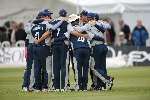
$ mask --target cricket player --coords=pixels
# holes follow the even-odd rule
[[[22,87],[23,91],[27,91],[25,92],[29,91],[30,81],[31,71],[33,64],[33,54],[32,56],[33,52],[33,47],[34,39],[31,33],[30,32],[30,27],[31,29],[30,24],[32,22],[28,22],[25,26],[25,30],[27,34],[27,36],[25,42],[25,44],[26,48],[25,46],[26,50],[26,67],[24,72],[23,83]]]
[[[70,37],[71,43],[72,41],[74,59],[74,63],[77,64],[75,67],[76,72],[77,76],[77,85],[79,86],[78,89],[83,91],[87,91],[88,75],[89,62],[90,56],[90,41],[84,37],[79,37],[72,35]],[[80,18],[78,24],[75,25],[78,26],[76,25],[81,26],[82,26],[86,24],[87,22],[87,13],[89,12],[85,11],[82,11],[80,14]],[[86,32],[82,32],[82,34],[87,34]]]
[[[52,13],[45,11],[39,13],[38,17],[41,17],[38,19],[33,21],[31,27],[32,25],[31,32],[35,40],[35,42],[33,46],[33,51],[34,65],[34,69],[35,83],[33,87],[36,92],[37,90],[37,92],[41,90],[43,91],[47,90],[48,86],[47,87],[48,83],[48,75],[46,69],[46,59],[49,55],[49,46],[47,42],[47,40],[50,34],[49,30],[54,29],[55,29],[56,26],[53,26],[48,23],[48,21]],[[45,33],[48,33],[48,35],[45,35]]]
[[[52,61],[52,54],[51,41],[51,34],[50,34],[52,31],[53,30],[49,30],[49,34],[48,32],[49,35],[50,33],[49,37],[46,38],[47,45],[49,46],[49,50],[48,57],[46,59],[46,68],[48,75],[48,83],[49,91],[53,90],[53,80],[52,82],[53,78],[53,70],[52,66],[53,68]],[[53,21],[53,19],[51,15],[53,14],[49,9],[45,9],[42,11],[47,12],[52,14],[48,17],[50,18],[48,19],[47,20],[50,25]],[[38,42],[42,41],[43,40],[38,40]]]
[[[86,31],[88,33],[91,40],[92,51],[92,55],[94,59],[95,65],[94,63],[94,68],[92,68],[93,74],[97,76],[98,77],[95,89],[97,90],[101,90],[101,88],[106,88],[106,85],[111,86],[109,87],[111,90],[113,83],[113,78],[107,76],[106,63],[106,55],[108,50],[106,45],[104,43],[104,33],[107,27],[108,29],[109,27],[109,25],[101,22],[95,21],[95,13],[88,13],[88,15],[87,15],[89,23],[81,27],[77,27],[76,29],[81,32]],[[102,83],[101,81],[102,79]],[[102,84],[103,83],[105,84]]]
[[[74,62],[74,56],[73,49],[71,41],[71,39],[69,36],[69,58],[68,71],[68,76],[71,76],[69,75],[70,69],[70,64],[71,66],[74,74],[74,78],[75,84],[76,82],[75,89],[76,89],[78,90],[79,86],[78,88],[77,76],[77,67],[75,71],[75,66],[76,64]],[[69,14],[69,18],[68,21],[72,24],[70,25],[74,26],[79,24],[79,16],[75,15],[76,14],[71,14],[70,16]],[[70,86],[70,82],[68,77],[68,84],[67,85],[69,90]],[[77,87],[77,88],[76,88],[76,87]]]
[[[78,36],[85,36],[82,34],[77,33],[79,32],[74,31],[73,27],[72,27],[71,23],[70,23],[67,21],[63,21],[63,22],[56,30],[51,33],[53,33],[52,35],[53,39],[52,46],[53,64],[54,81],[54,86],[56,91],[65,91],[68,83],[68,68],[67,70],[68,66],[68,60],[67,58],[69,57],[68,46],[69,40],[68,42],[69,35],[70,33]],[[60,17],[53,22],[55,23],[61,21],[62,18],[67,18],[67,14],[66,10],[62,9],[59,11],[59,15]]]

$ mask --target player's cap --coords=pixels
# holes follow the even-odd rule
[[[51,13],[47,12],[43,12],[43,16],[51,16]]]
[[[69,20],[68,18],[69,22],[72,22],[80,18],[79,16],[75,14],[71,14],[70,16],[69,14]]]
[[[99,19],[99,14],[95,13],[95,20],[98,21]]]
[[[88,12],[87,17],[90,18],[94,19],[95,17],[95,13],[89,13]]]
[[[54,13],[49,10],[49,9],[45,9],[42,11],[50,14],[52,14]]]
[[[59,12],[59,16],[64,17],[68,16],[67,15],[67,11],[65,9],[61,9]]]
[[[80,16],[87,16],[88,12],[84,10],[80,13]]]
[[[45,16],[51,16],[53,13],[48,9],[44,9],[40,11],[37,16],[36,19],[38,19]]]

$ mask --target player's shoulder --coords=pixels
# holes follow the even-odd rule
[[[50,21],[50,22],[48,23],[53,25],[61,21],[61,20],[58,19],[54,19]]]
[[[39,24],[44,22],[44,20],[42,19],[36,19],[31,22],[34,24]]]

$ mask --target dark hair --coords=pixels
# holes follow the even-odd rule
[[[80,13],[80,16],[87,16],[88,12],[84,10]]]
[[[64,17],[68,16],[67,15],[67,11],[65,9],[61,9],[59,12],[59,16]]]
[[[6,21],[4,24],[4,25],[6,28],[10,28],[10,21]]]
[[[75,19],[77,20],[71,22],[72,26],[79,25],[79,19]]]

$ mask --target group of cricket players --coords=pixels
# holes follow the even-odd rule
[[[25,30],[27,34],[26,41],[25,40],[26,48],[26,63],[27,61],[26,67],[24,73],[22,89],[24,91],[33,91],[37,92],[42,91],[44,92],[49,91],[63,92],[64,91],[82,91],[93,90],[97,91],[106,90],[111,90],[113,83],[114,78],[107,74],[106,63],[106,57],[108,50],[107,46],[105,43],[105,31],[110,28],[111,28],[109,24],[105,21],[99,20],[99,15],[95,13],[89,12],[84,10],[78,15],[73,14],[69,16],[67,15],[67,11],[62,8],[59,12],[59,17],[54,19],[52,17],[52,13],[49,9],[45,9],[40,11],[35,19],[29,21],[25,26]],[[90,73],[92,84],[88,85],[88,73]],[[72,77],[69,70],[72,70],[74,76]],[[69,77],[73,78],[74,82],[72,84]]]

